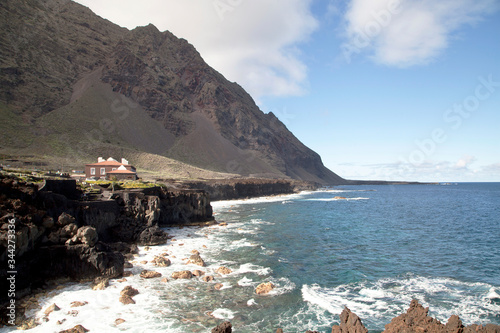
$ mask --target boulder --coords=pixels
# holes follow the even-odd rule
[[[96,230],[94,227],[88,226],[83,226],[77,230],[77,232],[73,239],[75,241],[91,247],[95,245],[98,239],[98,235]]]
[[[138,294],[139,294],[138,290],[130,286],[126,286],[120,293],[121,296],[127,296],[132,297]]]
[[[70,329],[65,330],[58,332],[61,333],[84,333],[90,331],[81,325],[76,325],[76,326]]]
[[[162,267],[167,267],[171,265],[171,261],[167,258],[165,258],[161,256],[156,256],[152,261],[152,262],[155,266]]]
[[[42,222],[42,226],[48,229],[50,229],[54,227],[55,223],[52,217],[45,217]]]
[[[107,287],[109,286],[109,278],[97,277],[94,281],[92,285],[92,290],[103,290]]]
[[[177,272],[173,272],[172,274],[172,278],[175,279],[191,279],[193,275],[192,274],[190,271],[179,271]]]
[[[164,244],[167,242],[168,236],[165,232],[156,225],[147,228],[140,233],[138,239],[138,244],[141,245],[146,245],[151,246]]]
[[[210,282],[214,280],[214,277],[209,275],[205,276],[201,279],[206,282]]]
[[[121,295],[119,299],[119,301],[125,305],[131,304],[135,304],[136,303],[132,298],[132,297],[125,295]]]
[[[218,290],[222,289],[223,285],[222,283],[217,283],[214,285],[214,289],[217,290]]]
[[[140,277],[143,278],[148,279],[153,278],[157,278],[162,276],[162,274],[158,272],[152,271],[144,270],[140,273]]]
[[[60,309],[55,303],[51,305],[45,310],[45,313],[44,311],[45,316],[47,316],[51,313],[55,311],[59,311]]]
[[[87,302],[74,301],[72,302],[71,303],[71,307],[80,307],[85,305],[89,303]]]
[[[226,267],[222,266],[220,267],[215,271],[219,274],[222,275],[226,275],[232,273],[232,270]]]
[[[232,333],[232,324],[229,322],[225,322],[217,326],[211,330],[211,333]]]
[[[115,325],[119,325],[125,322],[125,320],[121,318],[119,318],[115,320]]]
[[[362,323],[360,318],[355,314],[350,311],[346,306],[340,315],[340,325],[336,325],[332,327],[332,333],[367,333],[368,331]]]
[[[203,267],[205,266],[205,263],[198,253],[195,254],[191,255],[189,259],[188,264],[194,264]]]
[[[262,283],[258,285],[255,291],[256,293],[260,295],[263,294],[267,294],[276,287],[270,282],[266,282],[268,283]]]
[[[61,226],[65,226],[67,225],[75,222],[75,218],[67,213],[65,212],[63,212],[58,218],[57,225]]]
[[[194,270],[193,272],[192,270],[192,275],[195,276],[200,277],[204,275],[206,273],[200,270]]]

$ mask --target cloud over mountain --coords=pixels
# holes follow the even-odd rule
[[[98,14],[118,24],[131,29],[141,25],[152,23],[161,30],[168,30],[180,37],[185,38],[196,47],[208,64],[215,68],[230,80],[240,83],[254,98],[258,99],[263,96],[301,95],[307,88],[307,67],[301,60],[297,44],[306,41],[319,24],[310,11],[311,0],[276,0],[271,2],[266,0],[215,0],[211,1],[201,0],[148,0],[139,2],[128,0],[78,0],[83,5],[90,6]]]

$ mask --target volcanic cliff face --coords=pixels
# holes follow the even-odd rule
[[[192,45],[168,32],[161,32],[151,25],[129,31],[99,17],[86,8],[68,0],[5,0],[0,5],[0,110],[6,129],[3,133],[4,150],[14,148],[28,153],[65,154],[88,158],[118,151],[130,155],[138,151],[169,157],[206,169],[233,174],[280,178],[288,177],[328,184],[342,183],[343,179],[324,167],[318,154],[303,145],[272,113],[264,114],[245,91],[237,83],[232,83],[206,64]]]

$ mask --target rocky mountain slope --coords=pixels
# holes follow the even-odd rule
[[[190,165],[217,172],[257,177],[288,178],[313,181],[325,184],[339,184],[345,181],[323,165],[320,156],[301,143],[272,113],[264,114],[256,105],[253,100],[238,84],[230,82],[206,64],[192,45],[168,32],[161,32],[152,25],[129,31],[97,16],[87,8],[68,0],[3,0],[0,5],[0,152],[7,155],[32,155],[37,158],[62,157],[68,166],[76,166],[93,161],[98,156],[126,156],[138,166],[146,169],[151,166],[144,154],[177,160]]]

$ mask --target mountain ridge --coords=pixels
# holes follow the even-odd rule
[[[68,0],[7,0],[0,5],[0,47],[0,68],[1,74],[0,111],[11,123],[0,125],[2,131],[0,152],[5,154],[22,153],[44,156],[67,156],[68,161],[88,161],[102,155],[131,155],[144,153],[161,156],[215,172],[249,177],[288,178],[311,181],[326,185],[342,184],[346,181],[325,167],[319,155],[302,144],[273,113],[262,113],[248,93],[236,83],[230,82],[208,65],[192,45],[167,31],[161,32],[153,25],[127,30],[99,17],[87,8]]]

